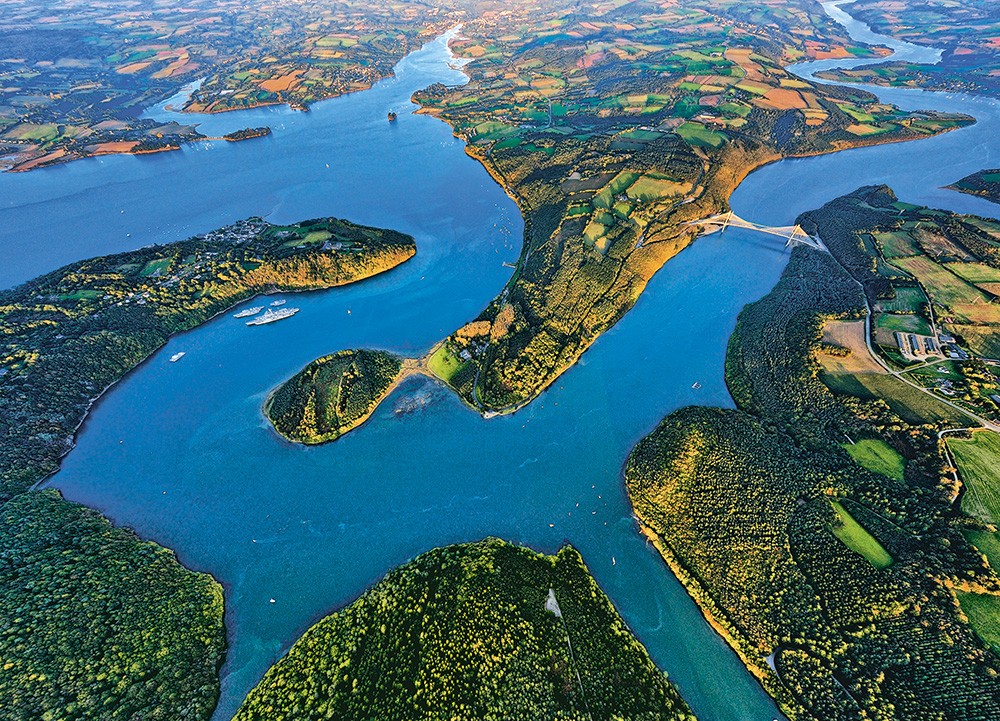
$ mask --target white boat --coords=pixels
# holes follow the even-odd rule
[[[276,307],[284,305],[287,301],[284,299],[279,299],[270,303],[271,307]]]
[[[178,352],[171,356],[169,360],[171,363],[176,362],[186,355],[186,353],[184,352]]]
[[[697,390],[701,388],[702,386],[699,381],[698,383],[696,380],[696,382],[692,384],[691,388]]]
[[[278,310],[269,309],[259,316],[247,322],[246,325],[250,326],[261,325],[284,319],[290,317],[299,312],[300,308],[283,308]]]
[[[232,317],[237,318],[242,318],[252,316],[258,313],[263,310],[263,306],[257,306],[248,308],[237,313]]]

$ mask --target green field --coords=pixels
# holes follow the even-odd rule
[[[970,624],[983,641],[993,648],[995,652],[1000,653],[1000,596],[958,592],[956,594],[962,610],[969,619]]]
[[[1000,523],[1000,434],[984,430],[975,432],[971,439],[947,438],[947,445],[955,457],[961,479],[966,488],[962,503],[963,510],[990,523]]]
[[[981,291],[944,267],[924,255],[907,258],[898,258],[894,260],[895,264],[918,279],[936,303],[952,308],[957,305],[975,303],[988,303],[990,299]]]
[[[869,123],[875,121],[875,116],[863,110],[852,104],[844,103],[836,103],[837,107],[847,114],[852,118],[860,123]]]
[[[843,444],[844,448],[851,457],[863,467],[896,480],[902,481],[904,476],[905,460],[898,452],[882,440],[872,439],[862,439],[853,444]]]
[[[148,277],[157,274],[162,274],[169,268],[171,260],[170,258],[159,258],[161,259],[151,260],[147,262],[139,274],[142,277]]]
[[[665,197],[679,196],[690,189],[690,185],[669,176],[653,173],[648,173],[636,180],[627,190],[627,195],[631,198],[644,202],[650,201]]]
[[[300,244],[316,244],[325,242],[333,236],[328,230],[309,231]]]
[[[59,298],[63,300],[80,300],[84,299],[91,300],[96,299],[102,296],[100,291],[89,289],[79,289],[70,293],[60,294]]]
[[[982,552],[987,559],[994,570],[1000,569],[1000,533],[995,533],[987,531],[967,531],[965,534],[967,540]]]
[[[920,254],[920,250],[908,232],[898,231],[893,232],[879,233],[874,233],[873,236],[878,244],[881,251],[886,258],[890,258],[905,257]]]
[[[916,389],[895,377],[884,373],[860,373],[849,375],[841,375],[823,374],[821,379],[832,391],[852,395],[867,400],[883,399],[892,410],[910,423],[920,424],[942,421],[964,425],[972,423],[971,419],[959,411],[942,403],[931,396]]]
[[[898,331],[906,333],[914,333],[922,335],[931,335],[931,330],[930,325],[922,316],[911,314],[880,313],[876,315],[874,324],[877,329],[883,329],[892,332]]]
[[[442,343],[428,359],[428,366],[432,373],[447,383],[450,382],[453,377],[465,364],[462,360],[449,351],[447,344]]]
[[[726,102],[728,103],[721,104],[718,109],[725,114],[740,117],[745,117],[749,115],[752,109],[745,104],[733,102]]]
[[[641,174],[630,171],[622,171],[615,176],[598,194],[594,196],[592,203],[595,208],[610,209],[613,205],[615,196],[624,192],[639,178]]]
[[[44,142],[55,139],[59,134],[58,124],[50,123],[39,124],[25,123],[18,125],[6,132],[5,137],[20,140],[30,140]]]
[[[682,138],[692,146],[717,148],[722,146],[729,139],[723,133],[710,129],[700,123],[688,121],[682,124],[676,131]]]
[[[949,270],[965,280],[973,284],[984,283],[995,283],[1000,282],[1000,269],[981,263],[973,263],[958,262],[954,263],[949,263],[945,265]]]
[[[877,568],[886,568],[893,563],[893,558],[870,533],[859,524],[846,510],[841,503],[831,500],[831,505],[838,515],[839,523],[833,526],[832,531],[835,536],[851,549],[860,554]]]
[[[879,307],[887,312],[906,313],[919,313],[922,306],[928,302],[928,300],[922,289],[916,286],[903,286],[894,288],[896,294],[894,298],[890,299],[880,299],[878,302]]]

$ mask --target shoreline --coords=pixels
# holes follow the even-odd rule
[[[270,390],[261,406],[261,414],[273,434],[287,443],[308,447],[324,445],[338,440],[368,422],[384,401],[405,381],[419,375],[437,381],[442,382],[427,366],[429,355],[419,358],[400,357],[401,367],[393,381],[373,400],[371,408],[364,414],[347,425],[339,428],[336,436],[305,440],[292,438],[279,431],[269,415],[269,408],[277,391],[303,371],[296,373]]]
[[[420,50],[425,46],[460,30],[463,23],[457,23],[441,31],[434,25],[432,37],[394,59],[393,65],[389,72],[371,82],[364,82],[348,90],[333,92],[308,102],[288,100],[261,101],[238,107],[191,110],[191,92],[181,108],[165,104],[190,84],[173,91],[162,100],[146,108],[146,112],[158,109],[188,115],[195,119],[197,115],[212,116],[251,111],[263,108],[286,106],[291,110],[306,113],[313,105],[371,89],[377,84],[396,77],[395,70],[399,63],[409,55]],[[38,165],[30,165],[36,158],[6,167],[0,166],[0,172],[23,173],[55,167],[75,161],[107,156],[135,156],[182,149],[182,146],[197,142],[229,139],[218,137],[200,136],[166,147],[143,151],[119,151],[95,153],[83,153],[68,151],[64,155]],[[447,63],[451,68],[459,71],[472,59],[464,59],[452,54],[451,61],[466,60],[458,65],[453,62]],[[448,52],[454,34],[445,41]],[[58,148],[48,152],[58,152]]]

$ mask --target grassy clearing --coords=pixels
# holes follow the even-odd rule
[[[963,497],[962,506],[963,510],[988,522],[1000,524],[1000,435],[986,430],[973,432],[972,439],[947,438],[947,444],[955,458],[961,478],[967,489]]]
[[[849,548],[860,554],[877,568],[885,568],[893,564],[893,558],[870,533],[855,520],[839,502],[831,500],[831,505],[837,513],[839,522],[832,527],[832,533]]]
[[[885,330],[891,332],[897,331],[907,333],[914,333],[922,335],[931,335],[931,330],[930,325],[923,317],[913,314],[881,313],[875,316],[875,325],[876,329]]]
[[[919,313],[921,309],[928,301],[927,297],[919,287],[902,286],[895,288],[896,293],[895,297],[891,299],[879,300],[878,304],[881,309],[888,312],[907,313]]]
[[[741,103],[733,102],[728,102],[719,106],[719,110],[724,114],[731,115],[743,118],[749,115],[752,110],[750,107]]]
[[[676,132],[690,145],[698,147],[709,147],[716,148],[720,147],[728,140],[727,136],[720,132],[708,128],[700,123],[688,121],[678,127]]]
[[[896,232],[878,233],[872,234],[886,258],[891,258],[906,257],[920,254],[920,249],[909,234],[901,231]]]
[[[1000,596],[959,592],[956,594],[962,610],[969,619],[970,624],[980,638],[996,652],[1000,653]]]
[[[80,300],[84,299],[91,300],[101,297],[102,293],[99,291],[91,289],[79,289],[70,293],[62,294],[58,297],[63,300]]]
[[[138,275],[146,277],[164,273],[169,268],[170,262],[170,258],[162,258],[160,259],[148,261]]]
[[[657,174],[645,174],[627,189],[627,193],[629,197],[643,202],[647,202],[661,198],[681,196],[692,188],[689,183],[680,182],[673,178]]]
[[[319,230],[317,231],[311,231],[302,239],[302,244],[316,244],[325,242],[333,236],[328,230]]]
[[[905,460],[898,452],[882,440],[872,439],[862,439],[853,444],[842,444],[846,451],[854,460],[866,469],[879,473],[895,480],[902,481],[904,477]]]
[[[966,539],[983,553],[986,557],[991,567],[996,571],[1000,571],[1000,534],[987,531],[968,531],[964,533]]]
[[[5,137],[12,139],[25,140],[31,140],[41,142],[46,142],[55,139],[59,134],[58,125],[51,123],[39,124],[25,123],[16,126],[5,134]]]
[[[443,344],[435,350],[428,360],[428,367],[432,373],[447,383],[462,369],[465,364],[462,360],[455,355],[451,353],[446,344]]]

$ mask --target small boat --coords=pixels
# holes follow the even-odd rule
[[[237,318],[242,318],[252,316],[258,313],[263,310],[263,306],[257,306],[248,308],[237,313],[232,317]]]
[[[284,305],[287,301],[284,299],[279,299],[270,303],[270,306],[274,307],[278,307]]]
[[[615,566],[616,566],[616,560],[614,556],[612,556],[612,565]]]
[[[266,324],[290,317],[299,312],[300,308],[284,308],[277,310],[269,309],[259,316],[247,322],[246,325],[253,326]]]
[[[699,381],[698,383],[696,380],[696,382],[692,384],[691,388],[697,390],[701,388],[702,386]]]
[[[178,361],[187,354],[184,352],[179,352],[177,353],[176,353],[170,357],[169,361],[173,363]]]

